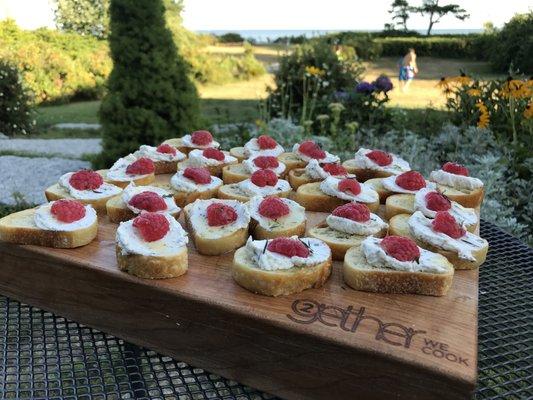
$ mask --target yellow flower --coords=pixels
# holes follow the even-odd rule
[[[472,88],[467,90],[467,94],[472,97],[477,97],[481,96],[481,92],[480,90],[475,88]]]
[[[305,68],[305,72],[308,74],[312,76],[321,77],[325,75],[325,71],[317,67],[313,66],[306,66]]]
[[[473,80],[472,78],[463,73],[461,75],[449,78],[450,82],[454,82],[460,84],[461,86],[465,86],[471,83]]]
[[[525,119],[529,119],[533,118],[533,103],[530,101],[526,107],[523,113],[523,115]]]
[[[476,108],[478,108],[480,114],[479,117],[477,125],[480,128],[486,128],[489,126],[490,120],[490,115],[487,108],[483,102],[479,102],[475,104]]]
[[[509,78],[504,84],[502,90],[502,95],[505,99],[510,97],[518,99],[524,98],[531,97],[533,93],[532,84],[528,82]]]
[[[450,83],[449,78],[443,77],[442,76],[436,86],[445,91],[449,89],[449,85]]]

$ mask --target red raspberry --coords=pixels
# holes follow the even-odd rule
[[[191,139],[192,143],[197,144],[195,145],[203,146],[207,145],[213,141],[213,139],[212,135],[209,131],[201,130],[200,131],[196,131],[191,134]]]
[[[254,158],[253,162],[258,168],[265,169],[271,169],[276,168],[279,166],[279,162],[276,157],[270,156],[259,156],[255,158]]]
[[[274,186],[278,183],[278,178],[276,174],[272,170],[266,169],[262,169],[254,172],[251,176],[251,182],[257,186],[261,187],[270,186]]]
[[[214,159],[220,161],[224,161],[225,157],[225,156],[223,152],[217,149],[213,148],[208,148],[202,151],[203,156],[210,159]]]
[[[380,166],[386,166],[391,164],[393,160],[392,155],[386,152],[379,150],[373,150],[366,154],[366,156]]]
[[[346,176],[347,172],[345,168],[341,165],[336,163],[327,163],[322,166],[323,170],[333,176]]]
[[[176,155],[177,153],[177,152],[176,148],[168,144],[162,144],[157,147],[156,151],[160,153]]]
[[[446,172],[457,175],[468,176],[469,176],[469,170],[465,167],[459,164],[452,162],[446,162],[442,167],[441,169]]]
[[[382,247],[386,254],[398,260],[403,262],[408,261],[413,261],[417,260],[420,256],[420,251],[418,247],[415,242],[411,239],[406,237],[398,236],[387,236],[381,241],[380,246]]]
[[[257,138],[257,142],[261,150],[272,149],[276,148],[277,144],[277,142],[271,137],[267,135],[262,135]]]
[[[137,160],[131,164],[126,167],[126,173],[132,175],[144,175],[153,173],[155,171],[155,167],[153,162],[150,158],[142,157]]]
[[[103,180],[102,176],[95,172],[91,170],[81,170],[72,174],[69,180],[71,186],[78,190],[94,190],[98,188],[103,184]]]
[[[158,213],[153,213],[144,211],[133,220],[133,227],[137,228],[141,236],[145,241],[150,242],[156,241],[163,238],[167,233],[170,229],[170,224],[166,217],[162,214]]]
[[[457,239],[465,235],[466,231],[455,219],[451,214],[446,211],[438,211],[435,218],[432,222],[432,226],[435,231],[443,233],[455,239]]]
[[[210,173],[208,169],[203,167],[188,167],[183,171],[183,176],[194,181],[195,183],[200,184],[206,184],[210,183],[212,179]]]
[[[338,190],[342,192],[350,192],[354,195],[356,195],[360,194],[362,189],[360,183],[355,179],[351,179],[347,178],[339,181],[338,186]]]
[[[130,200],[128,204],[138,209],[153,212],[165,210],[168,208],[163,198],[158,194],[154,192],[149,191],[145,191],[134,195]]]
[[[279,237],[281,238],[276,238],[269,242],[267,246],[267,250],[290,257],[296,256],[298,257],[307,258],[309,255],[309,250],[306,245],[297,239],[293,239],[284,237]]]
[[[311,158],[316,159],[322,159],[326,157],[326,153],[321,148],[318,144],[311,140],[308,140],[301,143],[298,149],[301,153]]]
[[[442,194],[438,192],[430,192],[425,195],[426,206],[429,210],[436,211],[448,211],[451,207],[451,201],[447,197]]]
[[[207,220],[209,226],[221,226],[226,225],[233,222],[237,220],[237,214],[234,208],[224,204],[220,203],[211,203],[207,208]]]
[[[59,221],[67,223],[71,223],[77,221],[81,219],[85,216],[86,212],[85,206],[81,202],[74,200],[62,199],[54,202],[51,207],[51,213]]]
[[[426,183],[424,178],[419,172],[413,171],[408,171],[397,176],[395,180],[396,184],[402,188],[408,190],[412,191],[416,191],[426,187]]]
[[[358,222],[365,222],[370,220],[370,210],[366,205],[353,202],[338,207],[333,210],[332,215],[340,217],[345,218]]]
[[[266,218],[272,219],[276,219],[284,216],[289,214],[290,212],[289,206],[278,197],[271,196],[266,198],[259,203],[258,211],[260,215]]]

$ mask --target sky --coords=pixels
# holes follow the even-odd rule
[[[387,11],[390,7],[391,0],[184,0],[184,25],[190,30],[257,30],[262,29],[293,30],[373,30],[382,29],[384,24],[390,21],[390,16]],[[463,22],[447,15],[435,28],[440,29],[482,29],[485,22],[490,21],[500,27],[517,12],[526,12],[533,9],[533,0],[441,0],[441,3],[458,3],[471,14],[471,18]],[[52,0],[0,0],[0,20],[7,17],[14,18],[21,27],[28,29],[33,29],[43,26],[54,27]],[[414,14],[408,21],[409,29],[424,29],[427,25],[426,18]],[[419,5],[422,0],[409,0],[412,5]]]

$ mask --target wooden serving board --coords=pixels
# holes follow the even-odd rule
[[[342,282],[341,262],[335,262],[332,275],[324,287],[285,297],[273,298],[253,294],[234,283],[229,270],[234,253],[211,257],[199,255],[191,244],[189,248],[189,271],[180,278],[153,281],[140,279],[119,271],[116,263],[114,238],[117,225],[101,219],[97,239],[88,245],[77,249],[56,249],[0,243],[0,292],[9,297],[37,306],[210,371],[282,397],[292,399],[381,399],[386,398],[431,399],[451,399],[470,398],[476,384],[477,356],[477,305],[478,271],[456,271],[451,291],[444,297],[377,294],[354,291]],[[308,212],[308,228],[325,219],[325,214]]]

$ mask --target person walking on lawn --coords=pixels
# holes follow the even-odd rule
[[[406,92],[415,76],[418,72],[418,69],[416,61],[417,56],[414,48],[409,48],[408,53],[400,60],[399,65],[399,80],[400,88],[402,92]]]

